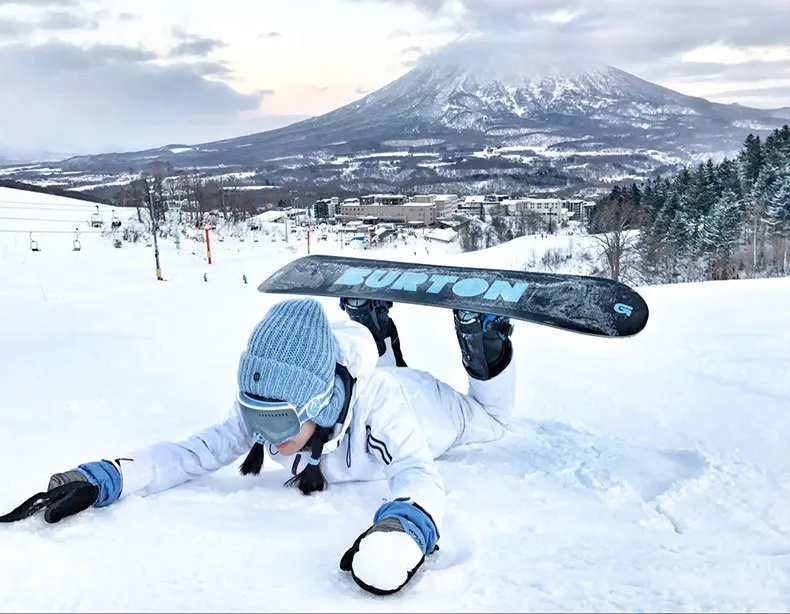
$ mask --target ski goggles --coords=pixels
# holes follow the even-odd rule
[[[261,443],[266,442],[276,445],[286,442],[300,433],[301,423],[296,407],[290,402],[269,400],[239,391],[237,395],[237,401],[243,420],[250,431],[254,433]]]

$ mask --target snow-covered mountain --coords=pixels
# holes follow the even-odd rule
[[[723,151],[738,146],[749,130],[770,130],[781,124],[766,111],[714,103],[701,98],[684,95],[641,79],[612,66],[600,65],[580,69],[556,65],[507,70],[482,64],[471,66],[437,60],[419,66],[389,85],[335,111],[276,130],[192,147],[172,145],[156,150],[126,154],[71,158],[72,167],[120,161],[149,160],[151,155],[183,163],[222,162],[228,164],[242,164],[289,155],[305,155],[321,151],[344,155],[389,148],[481,148],[486,146],[545,145],[594,151],[607,147],[648,148],[671,152]]]
[[[524,185],[540,181],[563,186],[593,182],[602,179],[637,177],[656,170],[668,171],[708,155],[718,157],[736,152],[749,132],[765,134],[785,122],[768,111],[715,103],[669,90],[609,65],[543,65],[512,60],[497,63],[486,57],[464,57],[434,55],[387,86],[335,111],[275,130],[199,145],[173,144],[157,149],[138,152],[74,157],[60,163],[63,170],[113,174],[142,167],[157,159],[181,168],[218,166],[260,169],[264,183],[309,185],[331,190],[431,189],[464,192],[464,184],[474,189],[511,189],[509,184]]]

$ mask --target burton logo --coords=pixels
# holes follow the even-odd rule
[[[348,268],[332,285],[356,286],[362,284],[369,288],[377,289],[386,288],[398,291],[438,294],[447,288],[455,295],[461,297],[474,297],[482,295],[487,300],[501,299],[508,302],[518,302],[530,284],[523,282],[519,282],[513,285],[503,280],[489,281],[479,277],[460,278],[456,276],[410,272],[388,269]]]
[[[633,310],[633,306],[626,305],[621,303],[617,303],[614,307],[614,311],[618,313],[623,314],[627,316],[631,316]]]

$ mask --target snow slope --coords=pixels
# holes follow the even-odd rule
[[[348,484],[308,498],[282,485],[287,475],[269,462],[260,478],[242,478],[236,465],[152,497],[132,499],[49,526],[40,516],[0,528],[0,611],[161,611],[409,611],[788,611],[790,607],[790,454],[790,321],[780,316],[790,305],[790,278],[640,288],[652,311],[646,330],[633,339],[599,339],[517,322],[514,340],[521,381],[512,429],[501,442],[453,451],[439,462],[448,489],[448,512],[439,550],[402,594],[382,599],[364,593],[337,567],[341,554],[368,525],[387,492],[386,483]],[[114,250],[105,236],[86,235],[80,253],[46,239],[37,254],[0,232],[0,508],[4,513],[47,484],[50,474],[164,439],[178,440],[224,417],[234,394],[236,362],[251,328],[277,298],[256,292],[257,282],[306,248],[272,241],[212,243],[213,265],[206,265],[204,246],[184,240],[179,251],[170,241],[160,243],[165,284],[155,280],[152,250],[140,244]],[[407,362],[462,388],[465,383],[449,311],[398,304],[394,310]],[[430,259],[422,244],[359,255]],[[491,262],[485,251],[476,256],[447,253],[440,257],[464,264]],[[334,300],[322,299],[332,317],[344,317]],[[340,246],[329,241],[315,244],[340,254]]]

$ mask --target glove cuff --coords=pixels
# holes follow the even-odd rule
[[[122,475],[120,469],[113,462],[106,460],[88,463],[80,465],[76,470],[83,474],[88,481],[99,489],[99,494],[93,506],[100,507],[109,506],[119,498],[122,490]]]
[[[394,518],[399,520],[404,531],[413,538],[421,549],[424,556],[436,551],[439,535],[435,523],[428,513],[421,507],[407,499],[399,498],[384,504],[379,508],[374,517],[374,524],[385,518]]]

